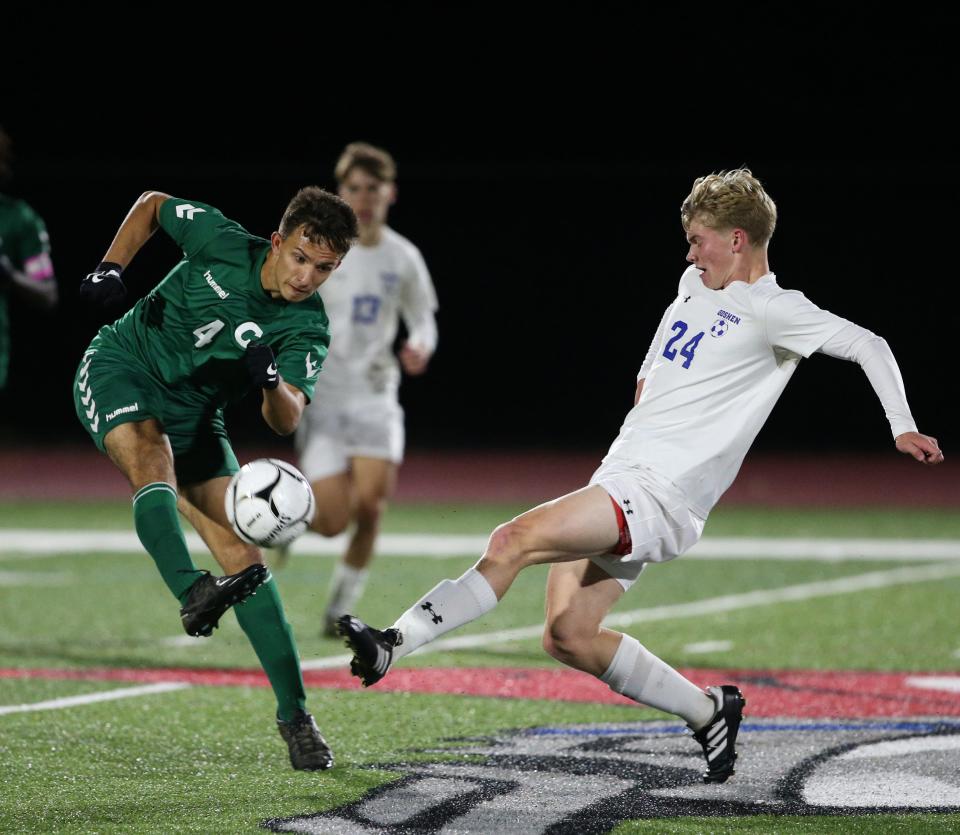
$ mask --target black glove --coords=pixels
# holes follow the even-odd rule
[[[104,307],[111,306],[123,300],[126,294],[126,289],[121,278],[123,268],[118,264],[110,262],[103,262],[81,282],[79,293],[81,301],[91,307]]]
[[[248,375],[255,386],[272,391],[278,387],[280,378],[273,351],[269,345],[263,344],[252,344],[247,347],[244,357],[244,361]]]

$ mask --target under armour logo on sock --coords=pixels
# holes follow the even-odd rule
[[[625,509],[625,513],[629,515],[634,512],[630,506],[631,503],[629,499],[624,499],[623,504]]]
[[[436,614],[432,607],[432,604],[428,601],[421,605],[421,609],[429,612],[432,618],[434,624],[442,623],[443,619],[441,615]]]

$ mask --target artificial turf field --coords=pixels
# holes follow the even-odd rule
[[[0,742],[5,790],[0,796],[0,831],[157,832],[351,831],[594,832],[929,832],[960,831],[958,761],[960,654],[956,602],[960,597],[960,519],[955,513],[899,510],[787,511],[720,507],[709,520],[704,543],[728,537],[772,537],[801,544],[799,557],[687,557],[649,569],[614,611],[634,620],[623,628],[675,667],[731,671],[728,679],[742,684],[748,703],[737,776],[724,786],[697,787],[699,749],[664,714],[626,704],[513,697],[509,681],[496,699],[463,684],[461,693],[343,689],[343,646],[319,636],[319,615],[334,557],[298,553],[275,575],[307,669],[309,705],[337,756],[336,768],[323,774],[293,773],[273,724],[271,691],[242,678],[184,680],[183,670],[257,668],[253,653],[230,613],[212,640],[188,640],[180,633],[176,605],[142,551],[0,550]],[[523,573],[503,603],[487,617],[454,634],[478,637],[466,647],[412,655],[385,679],[439,666],[456,691],[459,672],[487,669],[487,685],[509,668],[522,694],[524,670],[561,671],[541,650],[535,628],[542,620],[544,567]],[[384,626],[441,578],[459,576],[477,554],[382,557],[356,614]],[[862,716],[855,705],[779,714],[766,695],[792,671],[849,671],[884,674],[888,684]],[[0,508],[0,527],[31,532],[35,540],[63,531],[131,532],[128,503],[7,503]],[[523,507],[400,504],[390,510],[386,532],[483,535]],[[804,544],[827,540],[897,540],[904,555],[867,558],[854,547],[831,560],[802,558]],[[927,699],[907,707],[890,681],[934,684]],[[136,671],[170,667],[167,690]],[[99,693],[128,697],[63,705],[54,701]],[[924,557],[920,540],[938,540],[946,555]],[[799,694],[823,697],[822,679]],[[198,566],[214,568],[209,556],[196,552]]]

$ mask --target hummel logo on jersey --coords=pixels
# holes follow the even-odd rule
[[[683,303],[687,303],[690,299],[691,297],[692,296],[688,295],[683,298]]]
[[[139,405],[137,401],[133,404],[119,408],[111,412],[106,414],[106,420],[109,421],[122,414],[135,412],[139,410]]]
[[[220,298],[222,300],[226,299],[230,294],[222,289],[222,288],[213,277],[211,271],[207,270],[204,274],[204,278],[208,284]]]
[[[626,515],[630,515],[634,513],[633,509],[630,506],[631,503],[629,499],[624,499],[623,503]]]
[[[434,624],[441,623],[443,620],[442,616],[438,615],[433,609],[432,604],[428,601],[421,605],[421,609],[429,612],[432,618]]]
[[[306,374],[307,378],[317,375],[320,369],[319,365],[311,361],[311,354],[309,351],[306,357]]]
[[[196,207],[190,204],[180,204],[175,207],[176,217],[183,219],[185,216],[187,220],[193,220],[196,214],[205,212],[206,210],[200,207]]]

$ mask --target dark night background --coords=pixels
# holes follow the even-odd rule
[[[492,89],[478,92],[454,112],[415,99],[405,121],[389,111],[283,122],[267,102],[260,120],[207,119],[188,108],[168,120],[148,110],[128,114],[110,130],[87,130],[83,122],[0,109],[0,121],[15,142],[14,177],[3,189],[26,199],[47,221],[61,294],[60,309],[47,316],[13,306],[13,353],[8,390],[0,395],[2,441],[89,442],[72,412],[69,387],[80,355],[101,321],[76,305],[76,284],[97,264],[131,203],[147,188],[212,203],[257,234],[268,236],[296,188],[313,183],[332,188],[332,166],[344,143],[358,138],[385,146],[399,161],[399,200],[391,213],[390,224],[421,247],[440,296],[440,344],[427,376],[403,384],[410,447],[524,447],[606,449],[632,401],[635,374],[686,262],[678,209],[696,176],[746,163],[764,183],[780,210],[769,258],[781,286],[803,290],[814,302],[886,337],[899,361],[918,428],[939,438],[948,451],[954,430],[949,354],[958,321],[953,252],[960,165],[927,100],[906,97],[914,84],[898,72],[846,68],[834,76],[824,70],[815,84],[786,84],[763,97],[777,107],[763,116],[696,92],[664,104],[641,86],[602,91],[593,108],[558,76],[541,97],[525,98],[532,81],[514,87],[509,112]],[[803,362],[755,446],[765,450],[884,450],[890,444],[889,427],[863,373],[852,364],[817,356]],[[128,286],[139,297],[178,260],[177,248],[160,231],[126,271]],[[227,416],[234,440],[270,439],[253,396]],[[737,130],[722,129],[732,115]]]

